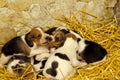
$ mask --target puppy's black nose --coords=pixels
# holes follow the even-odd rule
[[[51,40],[52,42],[52,37],[47,36],[46,39],[46,40],[50,42]]]

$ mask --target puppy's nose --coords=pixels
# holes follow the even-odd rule
[[[52,37],[48,36],[47,35],[46,40],[50,42],[51,40],[52,42]]]

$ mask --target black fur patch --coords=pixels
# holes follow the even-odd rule
[[[27,33],[25,37],[25,40],[28,46],[33,47],[33,42],[29,39],[33,36],[28,36],[31,34],[29,33]]]
[[[103,59],[107,53],[107,52],[102,46],[97,43],[91,41],[87,41],[86,39],[85,44],[87,45],[85,49],[82,53],[80,53],[83,59],[88,63],[90,63],[98,61]]]
[[[5,56],[7,56],[20,53],[25,53],[21,48],[19,44],[18,43],[23,41],[21,39],[19,35],[18,37],[16,37],[7,42],[2,48],[1,52],[2,51],[3,54],[4,52]]]
[[[69,33],[69,30],[62,29],[59,31],[61,31],[65,34]]]
[[[51,68],[47,69],[46,72],[46,73],[51,75],[51,76],[55,77],[57,74],[56,68],[58,67],[58,62],[57,61],[53,61],[51,65]]]
[[[53,61],[52,64],[51,64],[53,69],[56,69],[58,66],[58,62],[57,61]]]
[[[47,59],[43,60],[42,61],[42,66],[39,68],[42,69],[45,67],[45,62],[46,64]]]
[[[42,69],[45,67],[45,62],[46,64],[47,59],[45,59],[41,61],[42,66],[39,68]],[[43,75],[43,70],[42,70],[38,73],[37,78],[39,78],[39,75]]]
[[[46,33],[52,35],[53,33],[57,28],[58,27],[54,27],[49,29],[44,33]]]
[[[70,61],[70,60],[66,54],[58,53],[56,53],[55,56],[59,56],[58,57],[65,60]]]
[[[54,77],[57,75],[57,71],[51,68],[50,68],[46,70],[46,73],[49,74]]]
[[[39,64],[37,63],[41,62],[35,59],[37,57],[35,56],[33,57],[34,61],[34,64]]]
[[[15,55],[10,59],[15,60],[13,59],[18,59],[26,62],[30,62],[31,61],[30,58],[24,55]]]
[[[75,30],[72,31],[78,34],[79,33]]]

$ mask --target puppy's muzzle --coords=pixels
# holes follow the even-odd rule
[[[50,42],[54,39],[50,36],[47,36],[46,38],[47,42]]]

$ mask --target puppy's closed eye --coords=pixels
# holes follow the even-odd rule
[[[63,39],[59,37],[55,37],[55,41],[58,42],[62,41]]]

